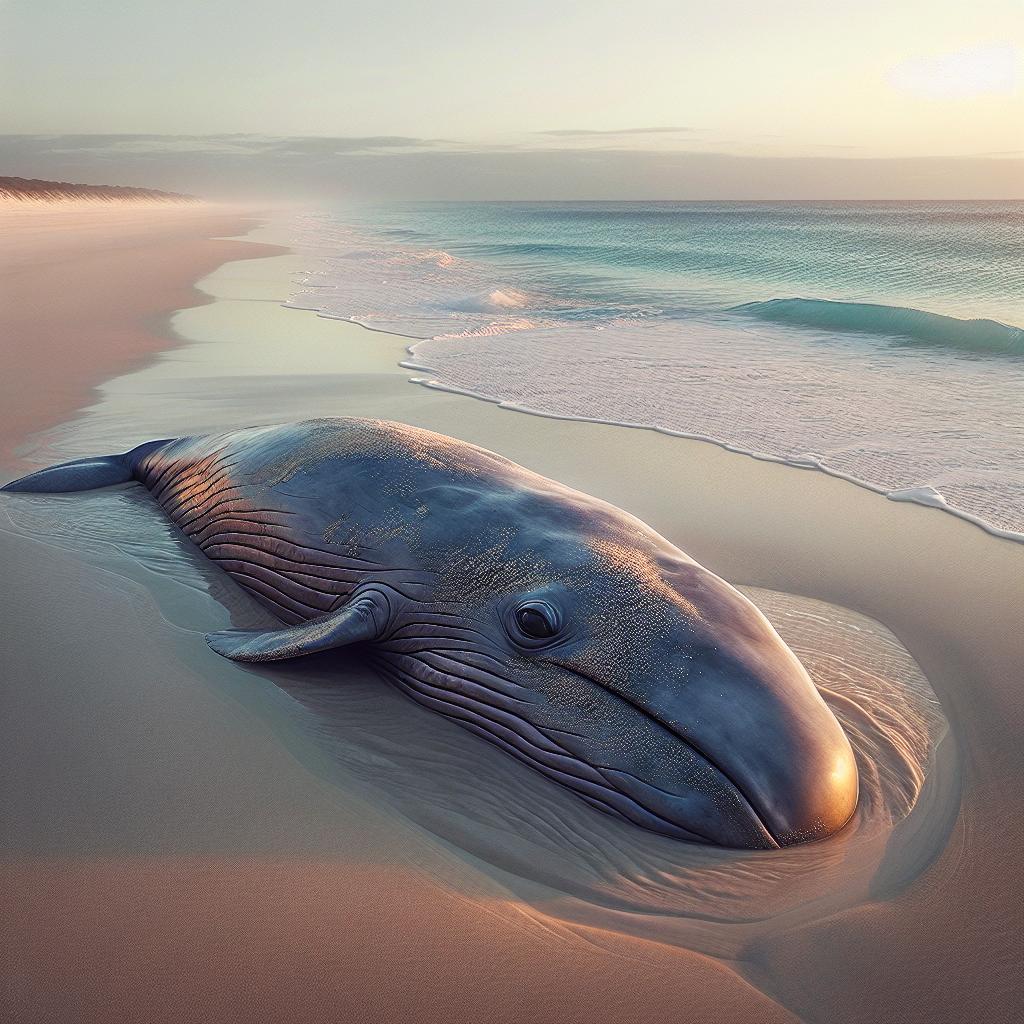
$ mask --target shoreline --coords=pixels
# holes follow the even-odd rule
[[[95,405],[35,439],[31,457],[38,463],[102,451],[101,444],[170,435],[159,429],[277,421],[309,415],[380,415],[461,437],[627,508],[730,581],[795,593],[855,609],[889,626],[926,671],[951,725],[943,768],[928,777],[932,787],[962,789],[953,822],[923,812],[895,830],[865,898],[819,919],[789,923],[765,939],[746,942],[731,957],[711,958],[682,947],[558,919],[496,877],[510,904],[496,933],[538,954],[537,935],[559,934],[564,974],[541,991],[513,987],[498,966],[487,974],[496,990],[575,1013],[565,982],[594,985],[598,1006],[631,981],[639,959],[661,965],[646,991],[605,1007],[609,1015],[684,1005],[713,1019],[830,1021],[956,1019],[967,1013],[993,1020],[1012,1003],[1012,977],[1000,956],[1013,943],[1013,918],[1005,904],[1005,880],[1022,870],[1020,808],[1014,802],[1023,778],[1015,743],[1024,708],[1017,680],[1024,653],[1018,625],[1024,550],[957,519],[896,502],[826,474],[795,473],[791,465],[759,461],[708,443],[588,421],[504,414],[518,410],[433,388],[412,388],[400,365],[407,339],[279,305],[298,257],[286,255],[225,264],[199,284],[213,301],[177,311],[170,322],[179,344],[165,347],[145,368],[104,382]],[[216,728],[243,728],[243,711],[288,691],[211,656],[199,638],[217,608],[234,611],[234,598],[212,584],[188,586],[189,601],[160,595],[161,581],[102,549],[103,572],[130,572],[136,601],[148,608],[145,626],[110,624],[106,636],[125,628],[127,651],[94,652],[97,671],[130,671],[131,649],[144,641],[164,652],[147,670],[169,686],[185,660],[199,691],[173,684],[184,701],[205,691],[245,693],[226,711],[206,707]],[[298,805],[320,775],[302,776],[275,735],[256,756],[243,743],[195,795],[198,816],[229,786],[265,820],[267,797],[243,775],[289,764]],[[67,699],[58,654],[33,649],[29,611],[7,606],[19,659],[60,699]],[[91,573],[79,564],[57,635],[94,636],[86,627],[114,599],[106,589],[98,602]],[[37,547],[55,561],[54,572],[33,583],[34,560],[15,563],[26,594],[42,607],[60,600],[53,575],[69,558],[47,543],[46,522],[30,539],[0,529],[0,539]],[[395,950],[403,914],[381,920],[360,898],[351,926],[375,956]],[[154,718],[146,735],[175,767],[193,755],[189,738]],[[429,953],[466,951],[465,939],[431,933],[430,893],[403,889],[409,898],[428,901],[419,938]],[[176,922],[154,923],[168,946],[181,937],[190,909],[186,898]],[[94,695],[74,684],[73,701],[106,724],[115,711],[94,706]],[[460,928],[484,928],[495,910],[471,901]],[[430,844],[407,829],[399,832],[410,856],[431,862]],[[68,868],[61,860],[39,864],[35,889]],[[291,877],[270,904],[280,916],[300,883]],[[335,881],[350,890],[359,872],[348,862],[333,865]],[[596,948],[605,952],[599,981],[579,969]],[[246,851],[249,887],[266,881],[258,856]],[[312,953],[297,927],[287,953],[298,962]],[[127,825],[115,816],[102,824],[114,850]],[[57,729],[87,752],[97,740],[80,737],[72,721]],[[160,835],[163,788],[147,790]],[[232,888],[200,888],[204,907]],[[79,926],[96,918],[94,905],[75,908]],[[115,867],[102,883],[112,892],[126,875]],[[151,682],[138,699],[145,709],[161,690]],[[254,240],[275,243],[274,228],[256,228]],[[361,856],[388,856],[396,841],[386,836],[382,849]],[[167,835],[163,849],[180,850],[181,836]],[[216,882],[215,868],[207,863],[193,869]],[[37,949],[55,940],[43,923]],[[73,850],[78,836],[72,826],[61,840]],[[113,955],[125,947],[104,931]],[[57,515],[54,504],[41,503],[40,514]],[[301,679],[302,668],[273,677]],[[465,885],[467,866],[451,871]],[[32,792],[31,766],[20,769]],[[525,922],[509,933],[507,917]],[[321,990],[331,979],[307,979]],[[317,822],[333,813],[318,805]],[[244,923],[255,919],[232,904]],[[938,848],[920,842],[930,832]]]
[[[994,537],[1024,544],[1024,533],[1002,529],[969,512],[950,506],[940,494],[928,486],[890,490],[866,480],[830,467],[813,459],[797,460],[741,447],[714,436],[698,433],[681,431],[653,424],[567,414],[526,406],[490,395],[423,378],[410,378],[411,383],[449,393],[462,395],[494,404],[503,409],[558,420],[589,423],[655,432],[667,436],[714,445],[728,452],[787,467],[821,472],[897,502],[906,502],[942,511],[968,522]],[[434,367],[403,360],[398,365],[406,369],[436,374]],[[422,339],[406,346],[406,351],[413,356],[419,343],[433,339]],[[354,321],[344,320],[362,327],[367,326]]]
[[[124,202],[120,204],[36,203],[0,205],[0,258],[5,258],[0,283],[7,298],[0,308],[0,337],[14,340],[0,351],[0,465],[17,466],[19,448],[31,435],[61,423],[90,403],[102,382],[143,365],[175,341],[154,324],[179,309],[211,300],[195,287],[198,281],[226,262],[275,254],[273,248],[226,237],[245,233],[253,225],[254,213],[210,206]]]
[[[713,445],[727,452],[790,468],[820,472],[869,491],[895,502],[904,502],[941,511],[972,524],[995,538],[1024,544],[1024,533],[1001,528],[972,513],[949,505],[941,495],[929,486],[892,490],[853,475],[845,473],[813,459],[792,459],[738,446],[712,435],[675,430],[655,424],[569,414],[523,405],[507,399],[421,377],[410,377],[409,382],[427,388],[492,404],[501,409],[554,420],[595,424],[651,432],[671,437]],[[415,358],[417,347],[433,340],[376,328],[354,319],[324,312],[314,306],[295,305],[287,301],[283,306],[301,313],[312,313],[320,318],[352,325],[368,332],[403,339],[405,355]],[[437,374],[436,368],[403,357],[395,364],[400,368],[422,373]]]
[[[1024,544],[1024,533],[1000,527],[971,512],[949,504],[942,494],[929,485],[890,489],[852,474],[841,471],[813,458],[790,458],[740,446],[714,435],[680,430],[651,423],[572,414],[522,404],[484,392],[449,384],[435,378],[413,377],[409,381],[424,387],[468,397],[493,404],[503,409],[556,420],[597,424],[655,432],[666,436],[712,444],[727,451],[762,461],[799,469],[815,470],[865,489],[896,502],[905,502],[942,511],[972,524],[994,537]],[[374,327],[357,319],[327,312],[314,305],[301,305],[288,301],[285,307],[300,312],[310,312],[321,318],[356,326],[371,332],[404,339],[406,357],[397,362],[402,369],[437,375],[440,371],[424,362],[417,361],[417,351],[421,346],[435,342],[435,338],[410,335]]]
[[[759,458],[818,468],[892,498],[945,509],[1005,539],[1024,541],[1024,491],[1015,398],[1023,367],[1014,357],[1024,340],[1024,315],[1002,257],[975,278],[909,259],[941,238],[943,249],[1010,254],[1020,203],[978,208],[973,219],[942,208],[923,219],[906,211],[906,225],[928,222],[930,233],[907,243],[902,275],[890,264],[897,221],[855,208],[837,211],[827,245],[845,258],[825,261],[819,281],[789,243],[825,222],[811,202],[791,220],[783,211],[725,218],[681,204],[657,223],[665,235],[653,248],[620,232],[659,214],[642,203],[624,204],[610,219],[583,206],[548,217],[540,203],[521,213],[494,202],[481,211],[424,204],[391,210],[327,209],[298,219],[297,232],[310,264],[289,305],[409,338],[405,366],[422,370],[420,382],[537,414],[646,428],[703,440]],[[771,260],[752,240],[774,216],[788,224],[777,259]],[[620,281],[613,267],[631,267]]]

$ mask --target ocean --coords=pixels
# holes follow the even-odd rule
[[[898,499],[944,508],[1003,536],[1024,541],[1024,202],[662,202],[399,203],[306,212],[296,221],[299,246],[310,266],[288,304],[411,338],[409,366],[422,384],[474,394],[528,411],[642,426],[717,442],[727,448],[839,475]]]

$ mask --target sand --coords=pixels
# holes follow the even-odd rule
[[[144,360],[169,343],[154,326],[162,315],[206,299],[192,288],[196,280],[224,262],[273,251],[221,237],[241,234],[251,220],[237,211],[209,206],[158,207],[127,202],[99,208],[59,203],[42,208],[20,203],[0,207],[0,408],[0,463],[9,464],[17,440],[62,420],[89,401],[91,386]]]
[[[898,504],[839,480],[640,430],[552,420],[409,384],[400,368],[405,341],[277,306],[301,261],[280,256],[225,266],[202,284],[217,300],[172,317],[176,345],[143,369],[102,383],[93,405],[56,429],[18,441],[28,464],[123,448],[150,436],[322,414],[381,415],[427,426],[485,445],[542,472],[622,504],[732,581],[832,602],[884,622],[922,666],[949,724],[914,812],[870,848],[843,837],[806,854],[829,877],[828,892],[813,891],[814,872],[786,874],[779,859],[752,862],[640,839],[461,731],[384,689],[359,666],[316,663],[257,673],[221,661],[201,643],[205,629],[267,621],[263,613],[181,543],[134,488],[52,499],[12,496],[0,506],[6,718],[3,727],[6,998],[12,1019],[153,1020],[432,1020],[999,1021],[1012,1019],[1020,991],[1021,759],[1024,549],[937,510]],[[740,869],[754,880],[743,907],[762,912],[711,921],[637,906],[682,864],[719,890],[735,890]],[[499,830],[511,801],[526,809],[512,832]],[[433,768],[408,770],[416,753],[428,754]]]

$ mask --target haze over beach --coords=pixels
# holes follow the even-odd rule
[[[226,626],[275,631],[323,581],[306,562],[291,574],[278,547],[256,570],[257,585],[190,541],[138,483],[64,493],[0,493],[1,882],[4,1021],[681,1021],[879,1024],[1017,1020],[1021,1001],[1022,745],[1024,656],[1024,16],[1017,1],[863,3],[847,10],[808,3],[469,4],[201,3],[7,2],[0,9],[0,484],[68,460],[110,457],[147,442],[327,416],[396,421],[471,443],[632,514],[754,601],[802,664],[852,747],[860,786],[854,818],[827,839],[759,851],[685,842],[605,812],[457,722],[409,700],[357,650],[245,666],[217,656],[203,637]],[[604,619],[611,661],[636,646],[636,606]],[[736,701],[723,731],[742,747],[757,706]],[[494,710],[475,676],[454,698],[459,709]],[[485,542],[469,506],[458,512],[466,552]],[[257,549],[280,525],[242,526]],[[209,502],[215,475],[185,502]],[[615,773],[610,746],[591,770]]]

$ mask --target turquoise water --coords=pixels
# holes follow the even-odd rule
[[[311,213],[300,222],[311,271],[292,303],[420,340],[412,362],[430,375],[423,382],[484,395],[533,410],[639,424],[712,439],[757,455],[824,468],[900,498],[949,507],[998,531],[1024,534],[1024,329],[1024,202],[814,203],[465,203],[398,204]]]
[[[349,220],[401,246],[439,248],[465,261],[489,265],[501,280],[515,281],[521,289],[568,305],[564,315],[601,317],[611,311],[655,313],[665,317],[685,316],[694,309],[724,308],[744,302],[796,297],[899,306],[958,317],[985,317],[1024,325],[1024,203],[983,203],[466,203],[397,204],[350,212]]]

